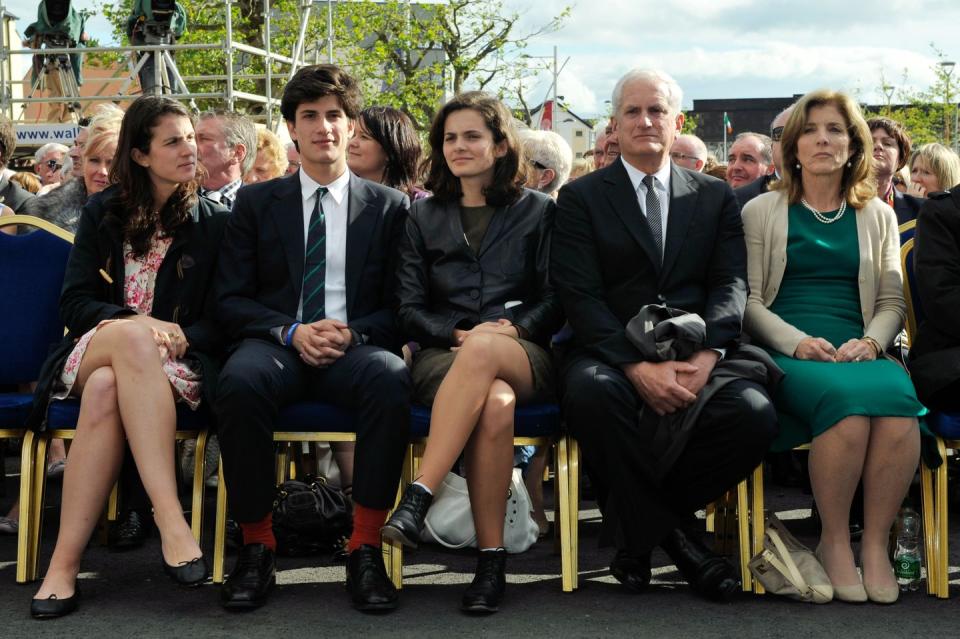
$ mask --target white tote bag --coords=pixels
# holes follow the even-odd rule
[[[477,546],[476,533],[471,511],[466,480],[455,473],[448,473],[437,491],[425,519],[424,528],[421,532],[421,541],[438,543],[448,548],[455,549]],[[530,498],[523,481],[520,469],[514,469],[507,500],[507,506],[504,524],[504,546],[508,553],[515,554],[525,552],[538,539],[539,529],[531,514]]]

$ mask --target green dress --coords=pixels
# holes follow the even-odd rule
[[[779,293],[769,309],[785,321],[811,336],[822,337],[838,348],[850,339],[863,337],[864,331],[858,284],[860,255],[855,210],[850,206],[842,218],[831,224],[822,224],[803,205],[795,204],[788,208],[787,264]],[[771,355],[786,374],[774,397],[774,403],[780,415],[780,434],[772,446],[773,450],[787,450],[810,441],[844,418],[852,415],[918,417],[926,412],[916,397],[912,383],[905,370],[893,361],[883,358],[872,361],[839,363],[802,360],[771,351]]]

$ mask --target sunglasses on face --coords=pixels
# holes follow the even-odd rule
[[[783,134],[784,128],[783,126],[779,126],[771,129],[771,139],[774,141],[780,141]]]
[[[57,160],[49,160],[44,163],[52,170],[57,170],[61,168],[63,168],[62,167],[61,163],[60,165]]]

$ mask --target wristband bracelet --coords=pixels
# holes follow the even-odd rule
[[[880,357],[883,351],[882,347],[877,340],[868,336],[861,338],[861,339],[871,345],[875,349],[876,353],[875,352],[876,357]]]
[[[294,333],[297,328],[301,323],[299,322],[295,322],[289,326],[284,343],[287,347],[292,345],[292,340]]]

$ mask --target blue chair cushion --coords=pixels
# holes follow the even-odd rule
[[[561,420],[559,406],[554,404],[540,404],[518,407],[515,412],[515,420],[514,433],[515,437],[538,437],[555,435],[559,433]],[[432,409],[422,406],[413,406],[411,412],[411,437],[425,437],[429,435],[430,414]]]
[[[15,236],[0,234],[0,270],[3,274],[0,289],[0,320],[4,338],[0,344],[0,384],[35,382],[52,346],[63,338],[63,325],[59,317],[59,300],[67,260],[71,247],[69,242],[45,231],[39,230],[25,235]]]
[[[356,432],[356,424],[354,411],[322,402],[298,402],[284,407],[281,411],[275,426],[274,431],[301,432]]]
[[[0,396],[0,428],[15,429],[23,428],[33,402],[33,394],[11,393],[2,393]]]
[[[78,399],[71,398],[64,400],[51,402],[48,411],[48,429],[75,429],[78,420],[80,411],[80,403]],[[192,410],[184,404],[178,403],[176,407],[177,413],[177,430],[205,430],[210,422],[209,417],[202,405],[196,412]]]
[[[960,412],[951,412],[947,413],[941,412],[931,412],[926,416],[927,424],[931,430],[940,436],[946,439],[960,439]]]

